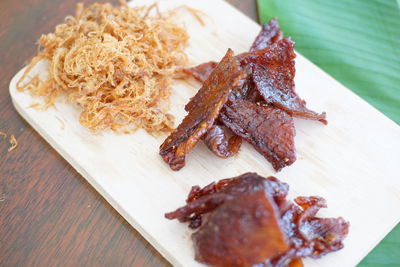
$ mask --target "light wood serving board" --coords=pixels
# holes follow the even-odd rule
[[[191,185],[205,185],[213,181],[238,175],[250,171],[266,176],[274,175],[290,184],[290,197],[301,195],[320,195],[327,199],[329,208],[319,212],[321,216],[342,216],[350,222],[351,228],[343,250],[328,255],[318,260],[305,260],[305,266],[343,267],[356,265],[400,220],[400,127],[372,107],[299,54],[296,61],[296,88],[300,96],[307,100],[309,107],[319,112],[326,111],[328,115],[328,127],[314,121],[296,120],[296,143],[298,159],[294,164],[278,173],[274,172],[270,164],[248,144],[243,145],[238,156],[230,159],[218,159],[201,143],[194,148],[187,157],[186,167],[177,172],[171,171],[158,154],[159,146],[167,136],[155,138],[140,130],[132,135],[119,135],[109,132],[95,136],[78,123],[79,109],[73,105],[60,102],[55,107],[44,111],[31,108],[32,104],[41,100],[16,90],[16,82],[22,73],[22,69],[11,81],[10,92],[16,109],[46,140],[112,204],[115,209],[175,266],[202,266],[194,260],[193,250],[187,225],[164,219],[164,213],[183,205]],[[237,53],[246,52],[260,29],[257,24],[223,1],[216,0],[189,1],[185,0],[161,0],[161,10],[185,4],[203,11],[209,16],[203,16],[207,25],[202,27],[189,13],[182,10],[179,15],[190,35],[190,46],[187,51],[193,65],[211,60],[219,60],[230,47]],[[172,110],[178,124],[184,116],[184,105],[201,85],[193,80],[177,81],[173,87]],[[46,75],[46,66],[41,64],[32,71]],[[149,4],[149,1],[134,0],[131,5]]]

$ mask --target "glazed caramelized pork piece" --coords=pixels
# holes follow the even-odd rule
[[[258,51],[264,49],[282,39],[282,32],[280,31],[280,27],[278,21],[274,18],[267,23],[263,25],[261,30],[254,41],[250,49],[250,52]],[[197,80],[202,83],[206,80],[214,68],[216,67],[217,63],[213,61],[209,61],[193,67],[184,69],[183,71]],[[242,54],[237,57],[244,56]]]
[[[247,141],[273,165],[274,169],[278,171],[284,167],[292,164],[296,159],[296,155],[294,143],[295,130],[294,125],[293,118],[284,111],[272,106],[261,106],[245,100],[240,99],[229,105],[227,105],[224,112],[219,115],[222,121],[233,133]]]
[[[289,38],[285,38],[263,50],[247,54],[241,61],[241,64],[252,68],[251,76],[257,90],[266,102],[284,110],[292,116],[306,119],[317,120],[327,125],[325,113],[319,114],[306,108],[305,101],[298,96],[294,90],[295,64],[294,59],[296,56],[294,50],[294,42]]]
[[[241,145],[242,141],[241,137],[234,135],[229,138],[227,137],[226,133],[222,127],[222,126],[215,124],[211,128],[204,136],[204,142],[211,151],[217,156],[221,158],[227,158],[233,156],[238,153]]]
[[[212,61],[204,63],[203,63],[197,66],[190,68],[186,68],[182,71],[187,74],[190,75],[197,80],[202,83],[206,81],[208,77],[217,65],[219,63]]]
[[[166,163],[167,162],[173,170],[180,170],[185,164],[185,156],[196,144],[212,127],[219,114],[220,110],[226,102],[233,88],[240,86],[244,78],[244,74],[237,61],[233,56],[233,52],[229,49],[224,57],[204,83],[202,87],[195,96],[193,100],[193,107],[177,128],[164,142],[160,148],[160,154]]]
[[[258,51],[266,48],[280,40],[281,40],[283,35],[280,29],[280,26],[277,20],[278,19],[273,18],[267,23],[262,25],[262,28],[260,32],[254,41],[250,49],[250,52]]]
[[[301,258],[307,257],[318,258],[326,254],[343,248],[343,240],[348,233],[349,223],[342,218],[320,218],[315,216],[319,209],[326,207],[326,201],[320,197],[297,197],[294,202],[286,200],[289,188],[286,184],[273,177],[264,178],[254,173],[247,173],[234,178],[225,179],[202,188],[194,186],[189,194],[186,205],[173,212],[164,215],[169,219],[178,219],[182,222],[190,222],[189,227],[199,230],[192,234],[195,251],[195,259],[209,265],[222,267],[229,266],[278,267],[293,266],[302,266]]]
[[[235,64],[235,70],[231,73],[222,70],[226,62],[215,63],[211,61],[192,68],[183,70],[204,84],[196,95],[185,105],[185,109],[189,114],[178,128],[164,143],[160,149],[160,153],[164,159],[175,171],[183,167],[185,154],[201,139],[216,156],[223,158],[231,157],[238,153],[243,139],[252,144],[272,165],[276,172],[296,161],[294,142],[295,131],[292,117],[315,120],[327,124],[325,113],[319,114],[308,109],[304,100],[299,97],[294,90],[295,62],[294,42],[287,38],[283,38],[277,20],[273,18],[269,23],[264,25],[248,52],[237,55],[229,60]],[[231,74],[233,80],[240,75],[236,83],[232,83],[230,87],[215,85],[219,78],[226,81]],[[228,139],[227,128],[233,135]]]

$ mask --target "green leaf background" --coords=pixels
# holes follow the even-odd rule
[[[278,18],[285,35],[290,36],[296,43],[296,50],[299,52],[394,121],[400,124],[400,0],[258,0],[259,15],[261,22],[266,22],[273,17]],[[400,267],[400,223],[359,265],[359,267]],[[368,238],[367,232],[365,238]]]

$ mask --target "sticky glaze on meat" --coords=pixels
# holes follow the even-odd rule
[[[207,216],[199,230],[192,235],[195,251],[195,260],[216,266],[250,266],[263,261],[263,260],[285,252],[289,249],[289,245],[283,232],[279,224],[279,215],[270,197],[262,191],[257,191],[250,194],[241,194],[237,197],[231,199],[217,208]]]
[[[224,158],[233,156],[238,153],[242,142],[240,137],[234,136],[228,140],[223,128],[219,126],[212,126],[216,128],[211,132],[206,134],[206,138],[203,139],[207,147],[216,155]],[[262,26],[262,29],[251,46],[250,51],[255,51],[263,49],[278,41],[282,38],[282,34],[280,30],[279,25],[276,19],[271,19],[269,23]],[[264,102],[260,94],[256,89],[251,76],[248,77],[242,88],[237,88],[237,90],[233,90],[230,96],[230,101],[234,101],[236,99],[246,98],[253,102]],[[191,68],[184,69],[185,73],[192,76],[197,80],[202,83],[205,81],[217,64],[216,62],[210,61]],[[185,106],[185,111],[190,111],[195,104],[195,100],[191,99]],[[243,53],[235,57],[239,60],[247,54]],[[226,151],[225,147],[231,148]]]
[[[264,49],[282,39],[282,32],[280,31],[280,27],[278,21],[274,18],[273,18],[267,23],[269,24],[263,24],[260,32],[253,43],[250,49],[250,52],[257,51]]]
[[[231,157],[237,154],[241,146],[242,140],[239,136],[234,135],[228,138],[222,126],[218,125],[213,125],[209,131],[205,134],[204,138],[204,142],[211,151],[217,156],[221,158],[226,158]]]
[[[220,110],[226,102],[231,91],[242,82],[244,75],[237,62],[233,57],[233,52],[229,49],[227,53],[208,78],[193,99],[201,99],[201,101],[196,101],[193,108],[183,120],[181,124],[175,130],[164,142],[160,147],[160,154],[166,163],[167,162],[173,170],[179,170],[185,165],[185,156],[195,145],[200,139],[213,125],[218,116]]]
[[[186,126],[179,126],[178,130],[186,129],[190,130],[185,138],[182,131],[175,136],[176,140],[170,140],[168,146],[162,146],[161,154],[174,170],[179,170],[184,164],[184,155],[195,145],[200,137],[206,145],[216,156],[224,158],[230,157],[238,153],[243,138],[254,146],[272,165],[277,171],[293,163],[296,159],[294,144],[294,130],[292,117],[315,120],[327,124],[326,113],[319,114],[307,108],[305,101],[298,96],[294,89],[295,63],[294,43],[288,38],[282,39],[282,33],[275,18],[267,24],[263,25],[262,29],[251,46],[250,51],[235,56],[232,60],[239,62],[238,68],[243,74],[244,79],[230,90],[227,100],[223,98],[222,107],[218,106],[218,119],[212,118],[212,125],[205,123],[201,131],[196,135],[192,135],[193,128],[197,121],[185,121]],[[201,116],[197,107],[205,105],[205,96],[209,97],[209,86],[203,86],[198,93],[186,104],[185,109],[190,114]],[[211,61],[192,68],[186,69],[185,72],[192,75],[202,83],[212,73],[217,63]],[[233,132],[234,136],[228,139],[225,126]],[[193,141],[178,145],[190,136]],[[236,114],[239,111],[243,113]]]
[[[282,39],[282,32],[280,31],[280,27],[278,22],[274,17],[267,24],[263,24],[262,28],[260,32],[251,46],[250,52],[252,52],[264,49]],[[193,67],[184,69],[184,73],[190,75],[197,80],[202,83],[207,79],[210,74],[217,64],[215,61],[209,61]],[[240,58],[243,54],[236,56]]]
[[[225,107],[225,111],[220,116],[223,122],[232,132],[241,137],[253,145],[253,147],[267,159],[277,171],[286,166],[290,165],[296,160],[296,156],[294,142],[295,130],[293,120],[286,112],[275,107],[269,106],[260,106],[248,101],[239,99],[230,105]]]
[[[242,65],[250,65],[252,68],[252,77],[257,89],[266,102],[286,111],[293,116],[308,119],[317,120],[325,124],[327,123],[325,113],[319,114],[306,108],[305,103],[294,91],[295,63],[294,42],[289,38],[285,38],[265,49],[253,53],[249,53],[241,62]]]
[[[294,202],[286,200],[289,188],[287,184],[281,182],[274,177],[263,178],[255,173],[247,173],[240,176],[213,183],[203,188],[196,186],[192,187],[185,206],[165,215],[169,219],[178,219],[183,222],[190,222],[190,226],[199,230],[192,235],[196,260],[215,266],[229,266],[278,267],[286,267],[303,266],[301,258],[307,257],[318,258],[326,254],[343,248],[343,240],[348,234],[349,223],[342,218],[320,218],[315,216],[319,209],[326,207],[326,201],[320,197],[297,197]]]
[[[217,65],[219,63],[213,62],[215,61],[212,61],[204,63],[191,68],[187,68],[183,70],[186,74],[188,74],[192,76],[197,80],[202,83],[206,80]]]

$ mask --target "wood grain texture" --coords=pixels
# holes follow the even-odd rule
[[[8,91],[8,85],[11,78],[37,51],[36,41],[42,33],[50,32],[67,15],[73,13],[77,2],[91,3],[95,0],[76,1],[54,0],[1,0],[0,5],[0,131],[15,135],[19,143],[19,148],[7,154],[8,143],[5,139],[0,141],[0,266],[43,266],[47,265],[80,266],[170,266],[156,251],[63,159],[23,120],[13,108]],[[227,0],[249,16],[256,20],[255,4],[253,0],[234,1]]]
[[[309,107],[318,111],[327,110],[329,123],[327,127],[315,122],[295,120],[297,127],[296,144],[299,158],[295,164],[276,174],[263,157],[247,144],[243,145],[238,157],[223,160],[216,158],[200,143],[187,157],[187,166],[178,172],[172,172],[157,154],[159,146],[165,137],[153,137],[140,130],[132,135],[116,135],[110,132],[95,136],[77,122],[78,111],[70,104],[59,102],[57,107],[42,111],[29,107],[38,100],[25,93],[16,91],[15,84],[21,72],[11,81],[10,88],[15,106],[24,117],[69,162],[137,229],[170,261],[178,266],[201,266],[193,260],[193,248],[189,239],[190,231],[182,224],[165,220],[162,213],[181,205],[192,184],[205,185],[214,180],[238,175],[248,171],[254,171],[264,175],[274,175],[291,185],[291,197],[299,195],[321,195],[327,199],[330,207],[321,214],[329,217],[341,215],[352,223],[345,249],[316,261],[306,259],[305,266],[355,266],[389,231],[400,219],[398,208],[400,204],[400,182],[398,178],[400,167],[397,163],[397,153],[400,149],[398,138],[400,131],[399,127],[299,54],[296,59],[296,84],[301,96],[308,100]],[[177,0],[160,0],[160,8],[172,8],[185,3],[208,14],[207,26],[203,27],[187,12],[180,13],[191,37],[187,51],[191,62],[195,64],[221,58],[229,46],[238,53],[247,51],[260,28],[252,21],[222,1],[208,0],[201,1]],[[190,97],[198,90],[199,84],[189,80],[176,80],[173,86],[171,113],[180,121],[185,114],[183,107]],[[38,65],[35,69],[41,73],[46,72],[46,67]],[[149,0],[136,0],[133,4],[149,3]],[[374,216],[370,215],[372,209]]]

